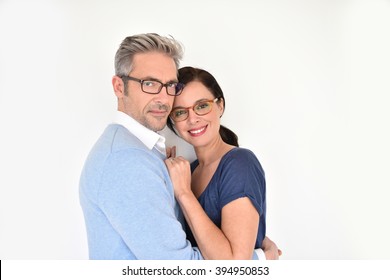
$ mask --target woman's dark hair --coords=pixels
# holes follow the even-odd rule
[[[225,99],[221,88],[215,78],[210,73],[205,70],[197,68],[191,67],[184,67],[179,69],[178,76],[179,82],[186,84],[195,81],[202,83],[206,88],[208,88],[215,98],[219,98],[219,102],[222,100],[225,109]],[[223,141],[228,144],[233,145],[238,147],[239,146],[238,142],[238,138],[236,134],[232,131],[224,126],[220,125],[219,133]],[[167,121],[167,125],[176,135],[177,133],[174,128],[174,124],[169,117]]]

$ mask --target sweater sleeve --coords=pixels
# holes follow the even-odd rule
[[[99,203],[108,220],[121,237],[123,241],[132,253],[139,259],[203,259],[198,249],[192,246],[186,238],[186,235],[175,213],[175,203],[172,185],[164,162],[143,150],[130,149],[118,151],[110,155],[106,162],[106,171],[102,178],[99,195]]]

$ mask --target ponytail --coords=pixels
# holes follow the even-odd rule
[[[238,147],[239,147],[238,140],[238,136],[231,130],[222,125],[220,125],[219,133],[223,141],[228,144]]]

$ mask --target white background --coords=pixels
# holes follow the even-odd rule
[[[182,66],[189,65],[205,68],[214,74],[226,94],[226,111],[222,122],[238,134],[241,146],[254,150],[266,171],[268,204],[267,232],[283,251],[283,259],[390,259],[389,197],[390,117],[390,0],[264,0],[218,1],[202,0],[193,1],[63,0],[0,0],[0,259],[84,259],[88,257],[84,222],[78,199],[78,182],[83,163],[91,147],[110,121],[116,109],[116,100],[111,87],[114,54],[121,41],[128,35],[150,32],[173,36],[185,45],[185,56]],[[186,154],[186,148],[179,147],[181,153]]]

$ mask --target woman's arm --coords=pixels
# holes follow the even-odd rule
[[[234,259],[251,259],[257,236],[260,216],[248,197],[244,197],[232,201],[222,208],[222,212],[221,229],[229,241],[232,249]]]
[[[221,230],[211,221],[201,206],[191,190],[191,178],[189,162],[183,158],[179,157],[174,159],[170,158],[165,161],[168,168],[175,190],[175,196],[179,203],[189,226],[205,259],[251,259],[258,229],[259,217],[258,213],[248,198],[242,198],[235,200],[223,207],[222,212],[222,219]]]

